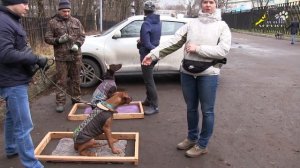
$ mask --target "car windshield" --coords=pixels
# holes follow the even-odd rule
[[[114,30],[114,29],[128,20],[129,19],[126,19],[118,23],[109,29],[105,31],[101,34],[98,36],[103,36],[108,34]]]

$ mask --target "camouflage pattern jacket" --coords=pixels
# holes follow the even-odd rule
[[[85,34],[84,29],[82,25],[79,20],[71,16],[67,19],[64,19],[57,14],[50,20],[47,27],[47,31],[45,37],[45,42],[51,45],[53,45],[54,49],[54,52],[55,60],[60,61],[72,61],[80,59],[82,56],[80,47],[81,47],[84,42],[85,38]],[[58,43],[58,38],[65,34],[69,35],[70,40],[68,42],[61,44]],[[76,52],[70,50],[73,45],[73,44],[77,44],[79,48],[80,49]]]

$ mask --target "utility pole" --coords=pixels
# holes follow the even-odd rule
[[[131,16],[134,16],[135,14],[135,3],[136,2],[132,1],[131,6]]]
[[[100,10],[99,17],[99,21],[100,29],[100,33],[102,33],[103,29],[103,24],[102,11],[103,13],[102,6],[102,0],[99,0],[99,10],[100,8],[99,12]]]

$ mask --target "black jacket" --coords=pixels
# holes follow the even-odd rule
[[[290,22],[292,23],[286,28],[289,29],[290,27],[291,31],[290,29],[292,35],[297,34],[299,27],[299,22],[295,21]]]
[[[9,87],[21,85],[29,83],[32,77],[28,70],[30,65],[34,65],[37,61],[37,56],[34,55],[31,50],[27,45],[26,38],[26,33],[23,28],[20,22],[20,17],[16,15],[4,6],[0,6],[0,66],[0,87]]]
[[[160,16],[155,14],[150,14],[146,16],[143,23],[141,27],[140,34],[140,38],[141,46],[139,49],[140,56],[141,62],[145,56],[153,49],[157,46],[158,46],[160,42],[161,32],[162,25],[160,20]]]

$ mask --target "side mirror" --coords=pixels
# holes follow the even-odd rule
[[[117,31],[116,31],[112,37],[114,39],[122,38],[121,37],[121,31],[119,30]]]

